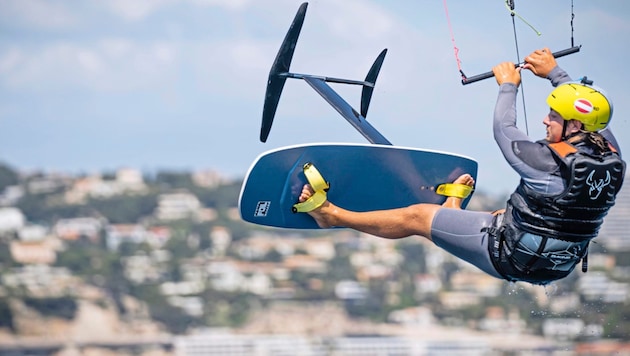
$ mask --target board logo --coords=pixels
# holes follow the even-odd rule
[[[254,216],[257,217],[263,217],[267,216],[271,202],[269,201],[259,201],[256,206],[256,208]]]

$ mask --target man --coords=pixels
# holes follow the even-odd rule
[[[603,93],[586,81],[569,83],[570,78],[557,64],[550,50],[546,48],[532,52],[521,69],[510,62],[503,62],[492,69],[500,88],[493,123],[494,137],[505,158],[521,177],[521,182],[507,203],[506,210],[493,213],[460,210],[464,194],[452,194],[442,205],[430,204],[417,204],[396,209],[362,212],[348,211],[326,200],[308,212],[321,227],[346,227],[384,238],[395,239],[416,235],[423,236],[450,253],[476,266],[492,276],[512,281],[525,281],[536,284],[546,284],[568,275],[582,259],[584,271],[589,241],[596,236],[605,216],[622,184],[626,165],[621,159],[618,145],[611,131],[606,128],[612,115],[612,105]],[[543,121],[547,128],[547,135],[544,140],[533,142],[516,127],[516,93],[521,80],[520,72],[526,68],[541,78],[548,78],[556,89],[550,94],[547,101],[551,109]],[[465,173],[453,182],[455,186],[472,187],[475,180]],[[307,201],[316,193],[308,183],[299,198],[300,203]]]

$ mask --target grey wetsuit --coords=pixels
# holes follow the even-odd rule
[[[517,86],[507,83],[500,86],[499,92],[495,108],[493,125],[494,137],[505,159],[510,165],[521,177],[525,184],[537,191],[549,194],[560,193],[564,190],[564,182],[561,177],[558,164],[554,160],[551,151],[541,143],[534,142],[516,126],[516,104]],[[437,212],[432,224],[432,240],[439,247],[461,259],[474,265],[483,271],[498,278],[503,278],[495,269],[490,259],[488,245],[488,238],[482,229],[490,226],[494,217],[491,213],[442,208]],[[555,67],[550,73],[548,78],[554,87],[572,79],[560,67]],[[608,128],[599,132],[615,147],[619,147],[612,132]],[[531,252],[536,251],[536,241],[532,241]],[[560,250],[565,247],[554,246]]]

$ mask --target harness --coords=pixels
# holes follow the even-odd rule
[[[492,261],[498,272],[510,281],[525,281],[536,284],[545,284],[567,276],[582,259],[582,269],[586,273],[588,247],[590,240],[596,237],[606,214],[614,204],[616,195],[622,185],[625,171],[625,163],[619,156],[616,151],[601,135],[594,133],[581,133],[564,141],[547,145],[560,165],[560,173],[565,183],[565,189],[562,193],[553,195],[536,192],[521,182],[509,199],[505,214],[496,217],[491,226],[485,229],[489,237],[489,250]]]

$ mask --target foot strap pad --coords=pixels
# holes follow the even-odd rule
[[[465,184],[453,183],[445,183],[439,185],[436,189],[436,193],[442,195],[449,197],[455,197],[464,199],[468,197],[473,190],[473,187]]]
[[[329,182],[325,181],[321,174],[313,164],[309,162],[303,165],[303,172],[306,177],[309,184],[314,189],[314,193],[310,198],[303,202],[294,204],[292,208],[292,213],[305,212],[309,212],[318,208],[327,200],[327,192],[330,186]]]

